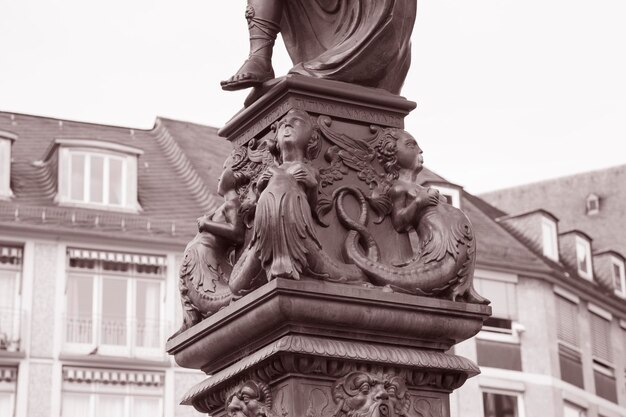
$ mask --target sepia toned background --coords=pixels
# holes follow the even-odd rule
[[[181,326],[177,272],[185,245],[196,232],[195,218],[217,207],[216,181],[230,147],[215,131],[239,109],[246,93],[221,93],[218,81],[230,75],[246,55],[244,2],[110,2],[99,4],[70,1],[0,1],[0,228],[0,416],[27,417],[197,416],[197,412],[177,404],[185,390],[204,378],[202,373],[177,367],[164,352],[165,339]],[[624,261],[626,250],[626,169],[624,154],[626,93],[624,44],[626,8],[621,2],[606,0],[591,7],[585,2],[437,2],[421,0],[413,40],[413,65],[402,94],[419,104],[406,123],[424,148],[427,168],[418,180],[437,189],[471,218],[478,240],[476,288],[491,301],[494,314],[477,337],[455,347],[455,353],[477,361],[483,374],[471,380],[453,397],[452,415],[463,417],[605,417],[626,416],[626,289]],[[290,67],[286,53],[277,48],[276,71],[284,74]]]

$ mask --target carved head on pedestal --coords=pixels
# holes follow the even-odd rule
[[[403,417],[408,416],[410,405],[409,394],[404,381],[401,377],[387,375],[381,376],[363,372],[353,372],[338,380],[334,385],[333,390],[334,401],[339,405],[335,417]]]
[[[272,417],[272,397],[269,387],[264,383],[252,380],[248,380],[234,389],[232,393],[227,397],[225,405],[226,412],[229,417]]]
[[[321,148],[321,137],[318,126],[309,115],[305,111],[292,109],[272,127],[276,133],[275,151],[280,162],[314,160],[318,155]]]
[[[423,152],[412,135],[401,129],[386,129],[376,147],[378,154],[378,158],[391,180],[398,178],[401,170],[409,171],[416,174],[422,170],[423,166]]]

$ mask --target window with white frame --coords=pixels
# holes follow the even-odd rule
[[[17,376],[17,368],[14,367],[0,366],[0,416],[13,416],[15,407],[16,380]]]
[[[163,417],[163,374],[158,372],[127,370],[95,369],[72,367],[63,367],[62,405],[61,417]]]
[[[79,151],[71,151],[69,161],[69,188],[68,193],[70,202],[99,204],[126,207],[126,192],[127,162],[126,158],[109,154],[98,154]]]
[[[589,215],[593,215],[599,213],[600,207],[600,203],[599,198],[596,194],[591,194],[587,197],[586,202],[586,214]]]
[[[488,390],[490,391],[483,391],[483,409],[484,417],[524,417],[523,398],[521,393],[494,391]]]
[[[564,417],[586,417],[587,415],[586,411],[582,408],[566,402],[565,404],[564,402]]]
[[[68,269],[66,289],[65,334],[65,348],[71,352],[139,356],[161,356],[165,330],[163,301],[164,295],[165,257],[90,250],[68,249]]]
[[[1,131],[0,133],[0,197],[7,197],[11,195],[10,182],[11,153],[11,149],[12,141],[4,138]]]
[[[547,257],[554,260],[558,261],[558,243],[557,236],[556,223],[552,220],[544,217],[542,220],[542,232],[543,254]]]
[[[15,351],[19,351],[19,344],[20,336],[19,332],[20,326],[20,277],[22,265],[22,247],[0,244],[0,350]]]
[[[58,199],[60,203],[110,209],[131,210],[137,210],[139,206],[137,200],[137,159],[141,151],[130,147],[105,142],[84,140],[57,140],[59,164],[58,169],[58,176],[59,188]]]
[[[616,294],[622,297],[626,297],[626,286],[625,267],[623,261],[616,257],[612,256],[611,259],[611,270],[612,280],[614,288]]]
[[[591,247],[589,241],[579,236],[576,236],[576,250],[577,266],[578,274],[585,279],[592,280],[593,278],[591,255]]]
[[[502,335],[504,339],[512,341],[519,335],[515,334],[514,325],[518,317],[517,308],[517,276],[510,274],[488,273],[486,271],[477,272],[474,283],[477,292],[491,301],[492,312],[492,316],[485,321],[480,336],[482,337],[487,336],[485,332],[495,335]]]

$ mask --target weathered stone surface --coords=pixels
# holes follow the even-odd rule
[[[462,212],[446,203],[436,191],[414,182],[423,162],[420,149],[411,135],[401,129],[403,118],[415,104],[387,92],[332,81],[290,76],[275,81],[254,103],[234,117],[220,132],[236,145],[220,179],[220,191],[226,203],[214,213],[198,220],[199,235],[190,245],[179,277],[187,316],[184,327],[168,341],[167,348],[180,366],[199,369],[212,376],[192,387],[182,402],[214,416],[265,417],[285,416],[449,417],[448,394],[480,371],[467,359],[447,353],[453,345],[474,336],[490,313],[489,303],[472,288],[476,245],[471,224]],[[418,240],[408,238],[413,230]]]

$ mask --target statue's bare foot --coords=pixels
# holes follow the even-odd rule
[[[247,59],[237,73],[227,80],[221,82],[221,86],[223,90],[230,91],[244,89],[257,86],[265,82],[274,78],[274,73],[270,59],[254,55]]]

